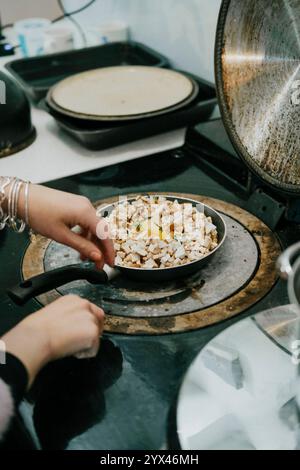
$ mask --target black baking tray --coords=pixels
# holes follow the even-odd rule
[[[167,114],[149,118],[132,121],[112,122],[106,123],[79,119],[66,116],[53,110],[44,102],[44,106],[54,118],[60,128],[62,129],[86,148],[92,150],[103,150],[150,137],[178,129],[195,125],[208,119],[212,113],[217,103],[215,86],[210,83],[192,75],[188,74],[199,84],[199,92],[194,101],[185,107]]]
[[[102,67],[116,66],[121,65],[140,65],[162,67],[169,67],[169,62],[167,58],[143,44],[136,42],[131,41],[127,42],[122,42],[87,48],[77,50],[31,58],[20,59],[8,62],[5,66],[9,71],[23,87],[27,93],[34,102],[38,102],[45,97],[49,89],[58,82],[68,77],[77,73]]]

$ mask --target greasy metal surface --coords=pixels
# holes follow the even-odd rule
[[[296,0],[255,0],[224,0],[221,8],[216,43],[216,76],[219,100],[225,126],[237,150],[252,170],[270,184],[281,190],[296,193],[300,193],[300,162],[299,158],[300,144],[299,94],[299,76],[300,64],[299,60],[300,44],[300,2]]]
[[[240,284],[238,292],[236,290],[230,295],[215,305],[211,305],[212,298],[206,303],[211,306],[199,307],[199,298],[196,300],[198,307],[195,311],[190,312],[190,296],[192,288],[192,296],[199,291],[203,297],[205,285],[198,279],[196,292],[191,285],[189,287],[186,306],[189,313],[175,312],[162,317],[153,316],[149,317],[137,317],[133,318],[124,316],[124,308],[122,314],[112,315],[108,310],[106,320],[106,331],[113,333],[119,333],[135,335],[154,335],[190,331],[208,326],[230,318],[243,312],[263,298],[271,289],[277,281],[276,261],[281,252],[280,245],[275,235],[257,218],[236,206],[215,199],[187,194],[173,195],[193,198],[213,207],[227,216],[239,221],[239,224],[232,224],[237,228],[241,225],[247,228],[252,237],[244,233],[245,253],[248,257],[253,249],[252,236],[256,243],[259,254],[259,261],[257,269],[252,278],[250,264],[248,273],[244,272],[245,277],[239,280],[246,279],[246,285]],[[25,280],[45,271],[44,261],[46,252],[51,241],[38,237],[36,241],[29,246],[24,256],[22,272]],[[44,305],[60,297],[59,291],[54,291],[42,296],[38,300]],[[182,286],[172,286],[171,293],[175,298],[175,302],[186,300],[181,298],[182,292]],[[115,202],[118,198],[111,198],[100,202],[109,204]],[[124,299],[124,303],[129,309],[133,307],[128,305],[128,290]],[[161,302],[164,293],[160,292],[156,297],[156,301]],[[228,278],[226,282],[235,288],[234,281]],[[238,267],[234,272],[230,271],[233,277],[238,277]],[[257,251],[252,251],[255,264],[257,259]],[[171,298],[167,308],[174,309]],[[241,257],[241,264],[248,258]],[[143,310],[148,309],[147,305],[143,305]],[[155,301],[150,309],[155,309]],[[186,288],[182,294],[186,295]]]
[[[78,295],[88,299],[98,305],[104,307],[105,311],[113,315],[129,317],[165,317],[187,313],[210,307],[222,301],[232,295],[248,282],[254,274],[258,263],[258,251],[257,246],[253,238],[245,228],[228,216],[223,216],[227,226],[228,234],[224,245],[220,250],[201,271],[183,280],[155,283],[140,283],[122,276],[105,286],[94,286],[84,281],[77,281],[56,290],[65,295],[70,293]],[[46,271],[81,262],[75,251],[56,243],[52,242],[46,251],[44,264]]]

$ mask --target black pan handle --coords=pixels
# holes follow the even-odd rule
[[[13,300],[13,302],[20,306],[26,304],[31,299],[45,293],[69,283],[78,280],[85,280],[95,285],[106,284],[108,281],[108,275],[103,271],[97,270],[94,264],[88,263],[74,265],[65,267],[46,272],[42,274],[22,282],[18,285],[12,288],[7,291],[8,296]]]

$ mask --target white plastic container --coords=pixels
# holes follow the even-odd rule
[[[47,19],[41,18],[31,18],[16,22],[14,26],[15,31],[20,45],[21,51],[24,57],[36,56],[44,54],[44,32],[51,26],[51,21]]]
[[[117,42],[123,42],[128,41],[129,37],[129,28],[127,24],[118,20],[113,22],[105,23],[97,25],[91,25],[86,28],[86,35],[89,46],[103,45],[105,44]]]
[[[44,53],[48,54],[51,53],[56,53],[60,52],[74,49],[74,37],[73,32],[70,28],[66,27],[61,27],[53,26],[44,31]]]

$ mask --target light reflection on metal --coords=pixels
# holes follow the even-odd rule
[[[281,189],[300,193],[300,111],[298,102],[292,99],[296,94],[296,86],[300,76],[300,1],[264,0],[224,0],[219,21],[216,52],[216,71],[220,102],[226,126],[240,154],[252,168],[257,173],[270,183]]]

